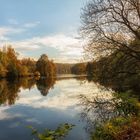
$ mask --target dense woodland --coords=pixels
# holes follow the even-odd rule
[[[71,73],[76,74],[81,74],[79,75],[86,74],[86,69],[87,63],[78,63],[74,65],[71,69]]]
[[[56,72],[59,74],[70,74],[71,72],[71,68],[72,68],[74,64],[62,63],[63,64],[59,63],[55,63],[56,67]]]
[[[96,80],[100,83],[106,86],[109,85],[116,88],[120,91],[124,91],[131,90],[139,94],[140,88],[140,30],[140,3],[136,0],[122,0],[114,1],[107,0],[107,2],[98,0],[99,1],[91,1],[84,10],[83,16],[83,20],[84,24],[82,29],[83,35],[89,38],[89,44],[85,47],[86,55],[91,57],[92,61],[87,64],[87,71],[88,75],[94,76],[94,80]],[[115,6],[118,5],[118,8]],[[104,9],[108,9],[107,11]],[[106,19],[103,18],[106,17]],[[135,16],[135,21],[134,19]]]
[[[104,85],[104,86],[108,86],[112,88],[117,91],[125,91],[130,90],[135,93],[139,94],[140,88],[140,61],[132,56],[128,55],[123,52],[118,51],[114,51],[113,53],[106,57],[104,57],[100,59],[97,61],[89,62],[87,65],[87,74],[93,77],[94,80]],[[134,40],[131,44],[132,45],[138,45],[138,43],[140,48],[140,40],[139,42]]]
[[[43,76],[50,77],[55,76],[56,73],[56,69],[54,63],[48,59],[47,55],[43,54],[38,60],[37,63],[35,60],[28,58],[18,59],[18,53],[11,47],[4,47],[4,48],[0,50],[0,77],[3,78],[15,78],[29,76]]]
[[[105,122],[99,126],[97,128],[92,134],[92,139],[99,140],[135,140],[140,139],[140,134],[139,136],[140,128],[140,109],[139,105],[140,91],[140,0],[90,0],[83,9],[81,17],[82,21],[81,36],[88,40],[87,46],[84,46],[86,57],[92,61],[87,64],[87,74],[92,77],[91,79],[101,84],[106,87],[114,89],[116,93],[115,95],[119,96],[119,100],[123,102],[120,103],[116,101],[115,106],[118,111],[123,109],[126,113],[121,115],[120,111],[115,118],[110,118]],[[112,101],[103,101],[101,100],[96,102],[97,107],[107,107],[108,105],[112,105]],[[132,108],[130,110],[136,113],[130,113],[128,108]],[[91,107],[91,101],[90,104]]]
[[[86,67],[87,63],[77,63],[73,64],[63,63],[55,63],[56,67],[56,73],[59,74],[78,74],[76,75],[86,74]]]
[[[67,64],[55,63],[51,60],[49,60],[48,56],[45,54],[41,55],[39,59],[36,62],[34,59],[28,58],[18,59],[18,53],[10,46],[8,47],[4,47],[4,48],[0,50],[0,77],[3,78],[14,78],[21,77],[36,76],[55,77],[57,73],[58,74],[85,74],[86,72],[86,65],[85,63],[71,64]]]

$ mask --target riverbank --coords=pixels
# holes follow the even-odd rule
[[[114,99],[113,103],[111,100],[110,102],[114,108],[114,113],[115,115],[110,118],[103,123],[98,125],[95,130],[95,131],[92,132],[91,137],[92,140],[138,140],[140,137],[140,103],[138,97],[131,93],[115,93],[117,98],[116,102],[114,97],[113,101]]]

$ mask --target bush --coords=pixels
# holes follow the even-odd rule
[[[74,125],[66,123],[67,124],[62,124],[58,127],[57,128],[56,130],[45,129],[44,131],[40,133],[41,132],[37,132],[39,131],[37,130],[31,126],[28,127],[32,130],[32,135],[36,135],[38,139],[39,140],[57,140],[66,136],[71,129],[72,129]]]
[[[103,125],[99,126],[92,135],[91,139],[94,140],[137,140],[135,139],[139,140],[136,138],[140,138],[140,122],[139,118],[131,117],[126,118],[122,117],[118,117],[114,119],[113,119],[108,122],[107,122]]]

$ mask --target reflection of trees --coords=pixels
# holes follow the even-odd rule
[[[74,77],[76,80],[80,81],[81,84],[83,84],[85,83],[88,82],[89,84],[90,82],[94,82],[96,85],[99,86],[99,88],[107,89],[107,88],[104,88],[104,86],[101,86],[101,84],[100,85],[98,81],[94,79],[94,77],[88,76],[86,74],[85,76],[76,76],[76,77]],[[109,89],[109,88],[108,89]]]
[[[18,80],[20,84],[20,88],[21,87],[24,89],[30,89],[35,85],[36,81],[35,79],[31,78],[21,78]]]
[[[123,96],[119,94],[115,93],[111,95],[113,96],[107,96],[104,94],[99,95],[95,96],[89,98],[84,95],[80,95],[79,97],[80,101],[80,106],[82,107],[82,111],[81,116],[82,120],[87,122],[86,130],[88,131],[93,130],[96,126],[109,120],[113,118],[121,116],[126,117],[126,116],[135,115],[137,114],[139,109],[137,105],[137,99],[132,97],[132,98],[130,101],[129,95],[123,95]]]
[[[94,98],[89,98],[83,95],[81,95],[79,96],[80,100],[80,104],[82,107],[82,113],[80,114],[82,119],[82,120],[87,122],[86,130],[89,131],[90,131],[91,127],[92,129],[97,125],[97,121],[99,123],[103,122],[107,119],[109,119],[109,117],[113,115],[113,111],[114,109],[111,104],[113,104],[108,100],[102,100],[105,98],[92,97]]]
[[[50,89],[51,88],[52,88],[55,83],[55,81],[56,79],[51,77],[49,78],[40,78],[37,82],[36,84],[38,89],[44,97],[45,96],[48,94],[48,93]]]
[[[77,79],[75,80],[79,81],[80,85],[83,84],[85,84],[87,81],[87,76],[80,76],[74,75],[71,77],[68,76],[68,77],[63,76],[65,77],[57,77],[57,81],[66,80],[68,80],[71,79],[69,80],[73,79]],[[88,82],[90,82],[89,80]]]
[[[80,85],[86,83],[87,81],[87,77],[85,76],[79,76],[81,77],[76,77],[74,78],[78,81],[80,81]]]
[[[6,104],[11,105],[15,103],[15,102],[18,98],[18,93],[20,92],[20,88],[26,89],[30,89],[29,90],[36,84],[37,84],[37,87],[39,91],[40,91],[43,96],[47,95],[50,88],[53,87],[54,83],[55,83],[55,79],[54,78],[50,78],[40,79],[36,82],[36,80],[32,78],[21,78],[14,80],[10,81],[4,80],[6,79],[0,80],[0,104]]]
[[[0,104],[6,104],[11,105],[15,103],[16,99],[18,99],[18,94],[20,91],[20,89],[21,87],[25,89],[30,89],[35,83],[36,82],[32,79],[26,78],[19,78],[21,79],[17,79],[13,81],[8,81],[4,80],[4,79],[0,81]]]
[[[5,80],[1,80],[3,81],[0,81],[0,104],[4,104],[5,103],[11,105],[15,103],[15,101],[18,97],[19,88],[19,84],[15,84],[15,82],[13,82],[9,83],[9,82]]]

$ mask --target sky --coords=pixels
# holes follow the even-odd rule
[[[78,31],[81,25],[80,15],[83,7],[84,7],[86,0],[0,0],[0,49],[5,45],[11,45],[20,54],[19,57],[21,58],[26,57],[30,57],[35,59],[39,58],[41,54],[47,54],[49,58],[54,60],[56,62],[64,62],[62,63],[71,62],[77,62],[81,61],[83,53],[82,40],[79,39]]]

